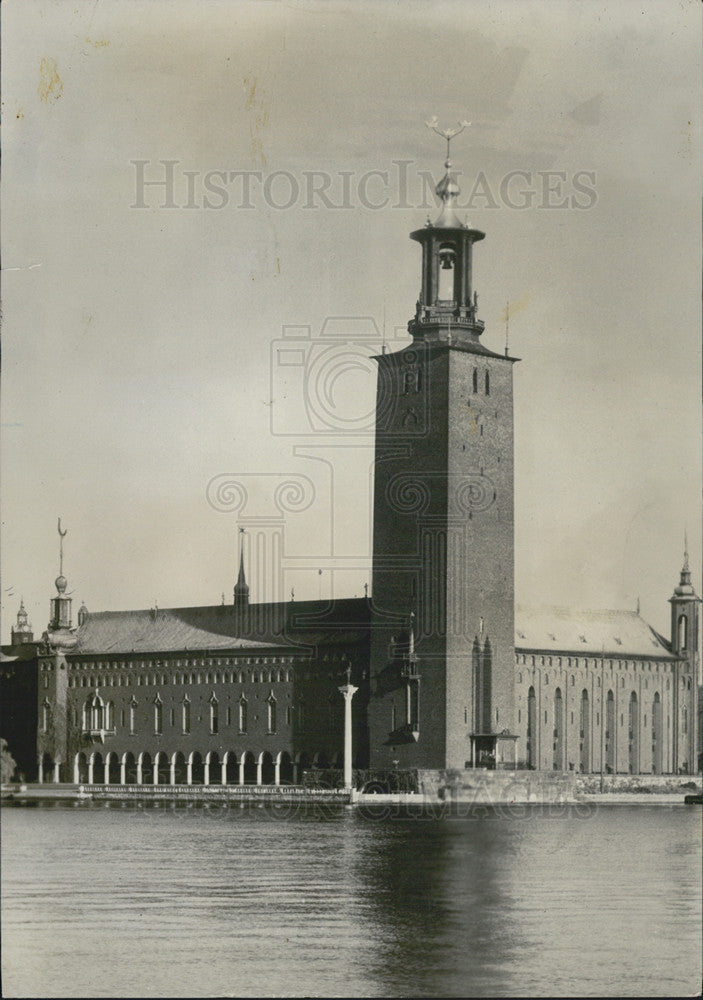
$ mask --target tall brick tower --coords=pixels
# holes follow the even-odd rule
[[[435,189],[442,206],[437,220],[410,234],[422,246],[421,290],[414,317],[407,326],[414,342],[402,351],[378,356],[374,506],[370,729],[371,767],[462,767],[481,764],[510,765],[516,752],[513,731],[514,667],[513,358],[490,351],[479,342],[485,326],[477,317],[477,296],[473,290],[472,267],[473,247],[485,234],[462,223],[456,214],[457,182],[450,169],[449,141],[459,129],[439,133],[447,139],[446,173]]]

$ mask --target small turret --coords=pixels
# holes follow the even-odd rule
[[[28,616],[24,606],[23,599],[21,599],[21,603],[17,615],[16,623],[11,630],[11,644],[14,646],[33,642],[33,633],[31,625],[28,621]]]
[[[691,580],[687,539],[685,535],[684,544],[684,557],[679,581],[670,600],[672,611],[671,642],[673,651],[678,655],[687,659],[691,660],[691,666],[695,665],[694,661],[698,652],[699,614],[699,607],[701,600],[696,593]]]

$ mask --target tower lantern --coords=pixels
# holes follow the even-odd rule
[[[440,130],[434,118],[426,124],[447,140],[446,172],[435,189],[441,204],[440,212],[434,223],[429,220],[425,227],[411,233],[411,238],[422,245],[422,270],[420,296],[417,302],[415,316],[408,325],[408,329],[415,340],[465,342],[477,344],[485,325],[477,318],[477,295],[473,288],[472,265],[473,244],[485,238],[484,233],[465,224],[458,218],[456,201],[460,191],[455,176],[451,171],[450,148],[451,139],[471,123],[461,122],[456,128]]]

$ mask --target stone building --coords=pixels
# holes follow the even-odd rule
[[[378,356],[372,594],[362,599],[250,604],[242,552],[232,603],[205,607],[90,613],[82,606],[74,629],[61,558],[49,625],[36,649],[36,700],[33,712],[38,780],[129,783],[296,783],[310,767],[342,767],[344,682],[358,688],[353,705],[354,765],[363,768],[438,769],[482,766],[611,773],[686,773],[696,768],[696,714],[701,603],[691,584],[687,555],[671,601],[672,631],[668,642],[633,612],[526,608],[514,604],[513,367],[517,359],[485,348],[473,277],[473,248],[485,235],[461,223],[455,208],[459,190],[447,159],[445,175],[436,188],[441,207],[437,220],[410,234],[422,249],[420,291],[407,348]]]

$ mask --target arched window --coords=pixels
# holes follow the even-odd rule
[[[662,706],[659,692],[655,693],[652,705],[652,721],[651,719],[652,731],[651,735],[652,743],[652,772],[657,773],[662,773]]]
[[[688,637],[687,632],[687,615],[681,614],[678,620],[678,645],[680,650],[686,650]]]
[[[51,728],[52,714],[52,710],[49,701],[45,699],[42,708],[42,727],[44,732],[46,732]]]
[[[277,731],[277,706],[276,699],[272,692],[267,700],[267,715],[268,733],[274,733]]]
[[[130,702],[129,719],[130,733],[133,734],[136,732],[136,709],[138,704],[136,699],[132,698]]]
[[[632,690],[629,703],[628,731],[629,749],[629,769],[630,773],[634,774],[639,772],[639,720],[638,701],[636,692]]]
[[[248,703],[245,697],[242,697],[239,702],[239,733],[247,733],[248,713]]]
[[[584,688],[582,691],[581,700],[579,744],[580,754],[580,769],[583,774],[590,770],[590,711],[588,690]]]
[[[563,741],[564,723],[563,702],[561,688],[557,686],[554,696],[554,722],[553,745],[553,770],[563,770]]]
[[[487,396],[490,395],[490,375],[488,369],[485,374],[485,393]]]
[[[210,730],[212,734],[217,734],[219,731],[219,707],[217,697],[213,694],[210,699]]]
[[[537,767],[537,715],[535,689],[531,686],[528,692],[527,733],[527,737],[526,746],[527,750],[528,766],[533,769]]]
[[[476,368],[474,368],[472,377],[473,391],[474,394],[478,393],[478,372]]]
[[[158,695],[154,703],[154,731],[156,735],[162,734],[163,724],[163,710],[162,703]]]
[[[114,702],[108,701],[105,707],[105,730],[111,731],[115,729],[114,710]]]
[[[608,690],[606,702],[605,733],[606,767],[607,773],[614,773],[615,769],[616,727],[616,721],[614,695],[612,690]]]
[[[96,731],[105,729],[104,708],[103,700],[96,692],[86,703],[84,711],[84,728],[88,730]]]
[[[186,696],[182,703],[182,730],[184,734],[189,734],[191,730],[191,705],[189,700]]]

